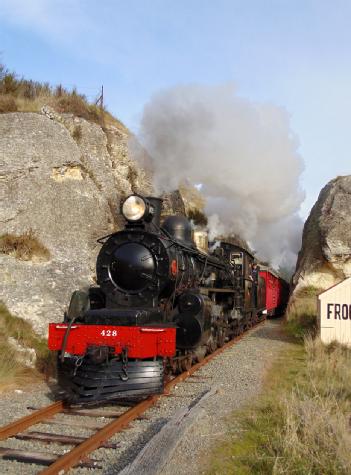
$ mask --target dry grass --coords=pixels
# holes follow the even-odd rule
[[[292,335],[303,339],[306,333],[315,334],[317,327],[317,295],[322,291],[320,289],[310,286],[293,293],[293,294],[290,298],[286,314],[288,325],[288,330]]]
[[[0,391],[32,383],[44,377],[47,378],[55,373],[55,356],[48,350],[46,341],[35,333],[29,323],[21,319],[10,314],[5,306],[0,301]],[[15,349],[9,342],[9,337],[14,338],[21,346],[34,349],[36,354],[36,365],[35,369],[27,367],[24,363],[19,360]]]
[[[40,261],[48,261],[50,258],[50,252],[36,237],[32,230],[29,231],[21,235],[5,234],[0,237],[0,253],[6,254],[14,257],[20,260],[29,261],[29,260]]]
[[[1,345],[0,350],[0,393],[12,389],[28,385],[39,380],[39,373],[32,369],[27,367],[22,363],[17,360],[15,349],[5,341],[0,334],[0,341]]]
[[[17,105],[15,100],[12,96],[8,95],[0,95],[0,113],[15,112],[18,110]]]
[[[51,107],[51,97],[47,95],[42,95],[40,96],[33,98],[35,99],[30,99],[23,97],[19,96],[14,98],[16,104],[17,110],[17,111],[22,112],[39,112],[44,105],[50,105]]]
[[[350,423],[351,403],[351,351],[338,345],[325,346],[319,340],[306,337],[304,345],[295,345],[279,357],[269,373],[264,395],[259,399],[258,403],[243,413],[233,415],[233,436],[215,451],[208,474],[277,474],[345,475],[351,473],[351,453],[349,448],[351,441]],[[236,429],[239,420],[240,432]]]
[[[79,144],[82,138],[82,129],[81,125],[76,125],[73,130],[72,135],[73,139]]]
[[[351,458],[350,447],[351,439],[350,422],[351,400],[351,351],[338,345],[326,346],[322,344],[320,340],[307,337],[305,341],[306,359],[306,371],[304,377],[293,389],[290,394],[285,395],[280,402],[283,411],[284,425],[276,432],[281,450],[281,456],[276,462],[276,473],[291,473],[295,472],[300,473],[347,474],[351,473]]]
[[[76,116],[80,117],[93,122],[100,123],[102,121],[99,108],[95,105],[89,104],[84,97],[74,92],[70,94],[66,94],[61,97],[56,98],[54,102],[54,106],[58,113],[71,113]]]
[[[17,112],[39,112],[44,105],[49,105],[59,113],[70,113],[96,123],[102,126],[113,125],[125,133],[129,134],[129,130],[117,119],[112,116],[106,109],[102,109],[93,103],[90,103],[84,95],[77,92],[75,88],[70,91],[61,85],[54,87],[47,83],[42,83],[18,77],[15,73],[8,71],[4,65],[0,64],[0,113]]]

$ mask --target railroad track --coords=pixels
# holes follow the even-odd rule
[[[84,408],[66,407],[62,401],[58,401],[41,409],[36,410],[32,413],[0,428],[0,441],[13,438],[25,441],[33,441],[47,443],[53,443],[74,446],[71,450],[63,454],[59,454],[20,449],[13,449],[0,446],[0,456],[4,459],[36,464],[47,467],[43,469],[38,467],[38,474],[44,475],[63,474],[73,467],[78,466],[97,469],[102,468],[98,460],[90,459],[89,455],[95,450],[102,447],[112,449],[116,448],[116,444],[107,442],[113,435],[123,430],[134,420],[142,418],[145,411],[153,406],[160,398],[169,396],[173,387],[190,377],[199,369],[221,353],[235,344],[250,332],[246,333],[235,338],[193,366],[188,370],[175,377],[166,384],[164,393],[160,395],[154,395],[130,407],[117,402],[112,411],[108,412],[95,408]],[[59,434],[28,430],[38,424],[45,424],[61,426],[68,425],[72,427],[84,427],[94,432],[88,437],[78,437]],[[78,422],[80,417],[112,419],[108,424],[101,426]],[[79,419],[75,422],[59,420],[55,417],[60,414],[67,415]],[[260,321],[254,328],[265,323]]]

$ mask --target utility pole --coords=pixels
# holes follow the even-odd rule
[[[96,101],[95,104],[100,107],[101,126],[103,127],[105,126],[104,113],[104,88],[102,84],[101,88],[101,92],[100,95]]]

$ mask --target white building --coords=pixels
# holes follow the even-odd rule
[[[321,340],[327,344],[333,341],[337,341],[351,347],[351,276],[343,281],[328,289],[321,293],[318,297],[318,306],[320,321]]]

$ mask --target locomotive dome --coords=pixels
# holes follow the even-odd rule
[[[168,234],[176,240],[184,242],[189,244],[193,244],[192,235],[192,229],[191,225],[189,221],[186,217],[182,216],[170,216],[165,219],[162,227]]]

